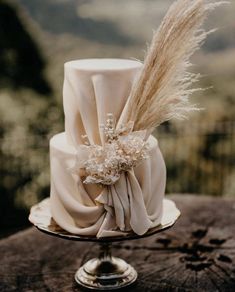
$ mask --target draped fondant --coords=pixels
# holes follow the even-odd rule
[[[75,163],[78,147],[84,143],[82,136],[86,135],[90,143],[102,145],[104,141],[104,137],[99,125],[104,124],[108,113],[112,113],[118,123],[119,118],[126,119],[124,110],[133,83],[141,68],[141,63],[137,61],[118,59],[88,59],[69,62],[65,64],[65,74],[63,96],[63,100],[65,116],[65,133],[58,134],[51,139],[50,144],[51,176],[51,209],[54,220],[64,229],[74,234],[89,235],[100,237],[120,235],[124,235],[128,232],[134,232],[140,235],[144,234],[148,229],[160,224],[162,213],[162,203],[165,190],[166,174],[165,164],[156,139],[152,136],[148,137],[149,149],[149,157],[130,170],[122,173],[120,178],[114,185],[104,186],[93,184],[84,184],[82,178],[72,173],[71,169]]]

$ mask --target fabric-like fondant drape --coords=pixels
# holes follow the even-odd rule
[[[162,209],[162,201],[165,191],[166,169],[156,138],[149,137],[150,149],[150,156],[135,168],[122,174],[120,180],[113,185],[104,187],[97,185],[85,185],[80,177],[72,174],[70,170],[74,163],[79,145],[84,143],[82,136],[86,134],[91,144],[101,144],[105,141],[99,125],[104,124],[108,113],[113,113],[118,122],[127,101],[134,80],[141,67],[137,62],[136,68],[113,70],[80,70],[69,65],[69,62],[65,67],[65,76],[63,96],[64,100],[65,122],[65,134],[59,134],[52,139],[50,147],[51,167],[51,206],[54,219],[64,229],[72,233],[83,235],[96,235],[97,237],[119,235],[123,232],[132,231],[139,235],[143,234],[150,228],[160,224]]]

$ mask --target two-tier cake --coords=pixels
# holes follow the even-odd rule
[[[157,141],[151,134],[157,126],[173,118],[185,118],[189,112],[199,108],[189,102],[189,97],[195,90],[192,86],[198,79],[198,75],[188,71],[190,64],[190,58],[203,42],[211,31],[207,32],[202,29],[202,25],[209,11],[225,2],[209,1],[203,1],[178,0],[173,3],[160,26],[153,36],[152,42],[147,52],[143,65],[138,61],[119,59],[90,59],[73,61],[65,64],[64,99],[65,125],[65,132],[54,136],[50,142],[51,174],[51,195],[50,202],[52,215],[57,224],[70,233],[81,235],[103,237],[124,235],[130,232],[140,235],[146,233],[149,229],[158,225],[161,221],[166,178],[166,169]]]
[[[139,143],[144,140],[143,133],[138,132],[128,135],[128,127],[121,131],[121,120],[125,121],[125,109],[132,86],[140,71],[142,64],[137,61],[121,59],[83,59],[69,62],[65,64],[65,70],[63,98],[65,117],[65,132],[55,135],[50,142],[51,186],[51,209],[52,215],[57,224],[65,230],[74,234],[95,236],[100,237],[125,235],[129,232],[133,232],[139,235],[143,234],[160,223],[162,214],[162,203],[165,190],[166,174],[165,164],[156,139],[150,135],[144,145]],[[110,137],[110,123],[115,129],[119,127],[118,138],[112,133],[112,141],[106,139],[108,134]],[[123,170],[115,173],[114,163]],[[85,147],[93,151],[93,156],[87,154]],[[101,150],[103,163],[97,163],[97,156],[100,160]],[[131,157],[132,164],[127,166],[128,157]],[[106,170],[105,180],[101,177]],[[142,150],[147,144],[146,153]],[[88,169],[87,161],[91,162]],[[84,163],[87,167],[84,173]],[[115,160],[113,155],[115,147]]]

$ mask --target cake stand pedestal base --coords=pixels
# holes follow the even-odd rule
[[[87,262],[76,272],[75,277],[76,282],[80,285],[84,287],[89,289],[102,290],[113,290],[118,289],[129,286],[135,282],[137,278],[137,273],[133,267],[120,258],[114,257],[111,254],[111,243],[100,243],[100,254],[98,258],[91,259]]]
[[[100,245],[100,252],[98,257],[90,260],[80,267],[75,276],[75,281],[82,287],[92,290],[106,290],[110,291],[126,287],[134,283],[137,278],[137,273],[133,267],[122,259],[112,256],[111,251],[111,243],[127,240],[131,240],[144,238],[163,231],[173,226],[180,215],[180,212],[173,201],[166,199],[163,200],[163,213],[161,223],[157,226],[149,230],[144,234],[140,236],[133,233],[127,234],[124,236],[118,236],[99,238],[92,236],[83,236],[72,234],[60,228],[52,218],[50,206],[50,199],[48,198],[37,204],[31,208],[29,219],[39,230],[47,234],[69,240],[80,241],[95,242]]]

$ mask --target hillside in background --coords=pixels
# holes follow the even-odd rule
[[[152,29],[156,29],[173,0],[121,0],[117,1],[111,0],[31,0],[17,0],[26,25],[39,44],[44,55],[48,62],[47,75],[55,91],[57,102],[62,102],[63,66],[64,62],[73,59],[95,57],[111,57],[134,58],[143,60],[147,42],[151,41]],[[193,60],[197,65],[196,70],[207,76],[202,82],[207,86],[214,86],[214,90],[209,91],[204,95],[197,98],[203,107],[207,107],[206,116],[212,118],[213,114],[216,120],[220,120],[220,116],[226,106],[231,102],[234,88],[232,83],[235,73],[235,18],[235,1],[222,7],[212,13],[206,24],[207,29],[218,27],[217,31],[209,36],[201,51],[197,53]],[[232,119],[233,110],[229,110],[225,115],[231,115]],[[106,39],[102,39],[104,34]]]
[[[69,34],[75,37],[81,37],[85,39],[105,44],[121,44],[125,46],[132,45],[136,42],[141,44],[142,46],[151,39],[152,30],[156,29],[173,0],[120,0],[118,1],[112,0],[36,0],[17,0],[27,12],[32,19],[39,25],[42,30],[58,35],[65,34]],[[235,46],[235,21],[234,17],[235,9],[235,2],[231,1],[230,5],[225,5],[214,12],[207,22],[207,27],[217,27],[221,29],[213,36],[211,36],[204,49],[210,51],[224,50]]]
[[[29,1],[25,0],[15,0],[27,20],[27,25],[30,29],[33,36],[37,36],[36,38],[49,62],[48,71],[56,77],[52,82],[58,79],[58,83],[54,86],[60,90],[63,79],[63,62],[73,59],[93,57],[116,57],[135,58],[143,60],[146,47],[146,43],[150,42],[152,34],[152,30],[157,28],[168,8],[173,1],[171,0],[120,0],[118,1],[110,0],[33,0]],[[221,53],[235,49],[235,2],[233,1],[228,5],[224,5],[211,14],[206,24],[207,29],[218,28],[217,32],[209,36],[199,55],[204,55],[214,53]],[[202,62],[197,58],[195,62],[200,62],[205,67],[204,61],[208,62],[206,57]],[[210,56],[210,63],[217,59],[216,54],[214,60]]]

